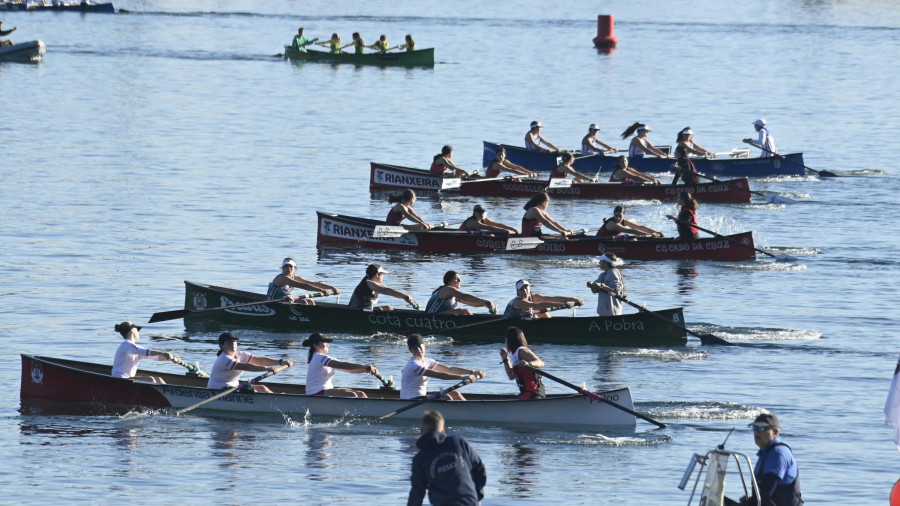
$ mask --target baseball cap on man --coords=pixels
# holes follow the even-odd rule
[[[755,420],[747,426],[751,426],[767,428],[780,428],[780,422],[777,416],[773,414],[769,413],[764,413],[757,416]]]

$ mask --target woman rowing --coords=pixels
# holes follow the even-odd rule
[[[620,237],[625,234],[643,237],[663,237],[662,233],[635,223],[625,219],[625,210],[623,206],[619,205],[614,208],[614,213],[613,217],[605,219],[603,225],[598,229],[596,237]]]
[[[442,175],[446,176],[450,175],[463,178],[463,179],[468,178],[471,174],[457,166],[452,160],[453,148],[446,144],[442,149],[440,154],[434,156],[430,169],[430,174],[436,176]],[[451,174],[445,174],[446,171],[450,171]]]
[[[352,42],[346,45],[341,48],[342,49],[353,46],[354,50],[354,54],[359,55],[364,54],[364,49],[367,47],[359,32],[354,32],[352,35]]]
[[[595,124],[590,124],[588,132],[583,138],[581,144],[581,151],[582,155],[603,154],[609,151],[614,152],[618,151],[615,148],[601,141],[597,136],[600,128]]]
[[[309,299],[299,299],[292,295],[295,288],[322,292],[326,295],[335,295],[340,294],[340,290],[332,286],[323,283],[307,280],[296,274],[297,265],[293,258],[288,257],[283,260],[282,267],[282,272],[275,277],[268,285],[267,298],[269,300],[288,298],[295,302],[308,305],[313,305],[316,303]]]
[[[216,359],[210,372],[207,388],[214,389],[234,388],[240,386],[240,378],[244,371],[259,372],[267,371],[275,373],[275,367],[283,365],[292,366],[293,362],[280,359],[275,359],[264,357],[258,357],[248,352],[238,350],[238,338],[231,332],[224,332],[218,338],[219,348]],[[267,386],[259,384],[251,385],[253,391],[261,393],[273,393]]]
[[[561,234],[565,238],[573,234],[572,230],[567,229],[550,217],[546,212],[550,199],[549,195],[545,191],[534,195],[523,207],[526,211],[522,219],[522,230],[521,235],[524,237],[543,237],[543,233],[541,227],[545,225]]]
[[[504,171],[532,178],[537,178],[537,173],[529,170],[519,165],[513,163],[506,159],[507,149],[501,146],[497,148],[494,159],[487,165],[485,172],[485,177],[490,178],[496,178]]]
[[[388,53],[389,47],[387,40],[386,35],[382,34],[379,39],[379,40],[370,46],[367,46],[368,48],[377,50],[379,53],[384,54]]]
[[[593,179],[575,170],[573,166],[574,160],[574,154],[567,152],[562,155],[562,163],[558,165],[555,169],[550,172],[549,178],[552,182],[553,179],[560,178],[565,179],[568,175],[572,175],[576,183],[593,181]]]
[[[306,394],[312,396],[345,397],[367,398],[366,393],[361,390],[346,388],[334,387],[332,380],[337,370],[358,374],[365,373],[377,375],[378,371],[374,364],[361,364],[339,361],[329,355],[329,345],[333,340],[319,333],[314,333],[302,342],[302,346],[310,348],[308,354],[308,365],[306,379]]]
[[[626,139],[636,133],[630,142],[628,154],[629,157],[640,158],[644,157],[648,154],[657,156],[663,158],[668,158],[668,155],[655,147],[647,138],[648,134],[652,131],[643,123],[636,122],[627,128],[621,135],[621,139]]]
[[[550,318],[549,312],[542,312],[534,313],[538,311],[553,309],[570,308],[576,306],[582,306],[584,301],[576,298],[560,296],[546,296],[535,293],[531,291],[530,283],[526,279],[521,279],[516,282],[516,296],[509,301],[503,314],[507,318],[533,317],[544,318]]]
[[[317,45],[329,48],[330,53],[334,54],[343,53],[341,44],[342,44],[341,38],[337,33],[333,33],[330,40],[323,42],[318,42]]]
[[[475,307],[487,307],[492,313],[496,310],[496,306],[492,301],[474,296],[463,292],[459,290],[461,283],[460,275],[455,271],[451,270],[446,272],[443,278],[443,285],[435,290],[432,294],[426,306],[426,312],[437,314],[471,315],[471,310],[463,308],[457,308],[458,302]]]
[[[491,220],[486,217],[486,211],[484,207],[480,205],[476,205],[473,210],[473,214],[460,225],[459,230],[474,232],[479,231],[502,234],[519,234],[518,230],[514,228],[495,221]]]
[[[396,47],[400,50],[405,50],[408,52],[412,52],[416,50],[416,45],[411,35],[407,34],[405,37],[405,44],[402,44]]]
[[[698,203],[689,192],[681,191],[678,196],[677,203],[681,208],[680,212],[677,218],[671,215],[667,215],[668,218],[676,221],[679,237],[679,239],[683,240],[700,239],[699,230],[697,226],[696,212],[699,207]]]
[[[681,130],[676,137],[676,141],[675,156],[677,157],[679,147],[689,155],[704,157],[715,158],[715,154],[705,149],[693,140],[693,132],[689,126]]]
[[[155,383],[166,383],[162,378],[155,376],[135,376],[138,369],[139,361],[146,358],[159,361],[171,360],[175,357],[169,352],[145,348],[135,343],[140,339],[139,331],[143,328],[135,325],[131,322],[126,321],[114,326],[115,331],[119,332],[124,340],[116,350],[111,376],[117,378],[128,378],[139,381],[145,381]]]
[[[385,270],[377,264],[370,264],[366,269],[366,274],[354,290],[347,307],[352,309],[367,310],[377,309],[383,311],[389,311],[393,309],[390,305],[378,306],[378,295],[381,294],[399,298],[404,300],[414,308],[419,309],[412,297],[402,292],[390,288],[383,284],[383,275],[389,272]]]
[[[391,195],[387,198],[389,203],[395,203],[387,215],[385,221],[387,225],[394,226],[402,226],[408,230],[415,231],[429,230],[434,227],[426,222],[411,208],[416,200],[416,195],[414,191],[410,189],[406,189],[400,195]],[[411,225],[400,225],[405,218],[416,223]]]
[[[400,399],[423,399],[427,392],[427,385],[429,378],[445,380],[462,380],[468,377],[472,382],[485,377],[485,372],[481,370],[467,369],[442,364],[433,359],[425,357],[426,346],[423,337],[418,334],[413,334],[407,339],[408,348],[412,356],[402,370],[400,395]],[[467,400],[458,391],[448,392],[446,396],[449,400],[461,401]]]
[[[521,400],[546,398],[544,386],[541,380],[541,376],[528,367],[542,368],[545,364],[533,351],[528,348],[528,344],[521,329],[513,326],[507,329],[505,339],[506,347],[499,350],[505,370],[510,380],[515,380],[520,392],[516,399]]]
[[[530,126],[530,130],[525,134],[525,146],[528,151],[548,152],[551,151],[559,151],[558,148],[544,138],[540,133],[543,127],[539,121],[533,121]],[[547,148],[541,147],[542,144],[547,146]]]
[[[628,158],[624,156],[619,156],[614,166],[612,174],[610,175],[609,182],[614,183],[628,183],[635,184],[639,183],[660,184],[660,181],[629,166]]]

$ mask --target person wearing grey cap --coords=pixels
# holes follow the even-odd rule
[[[748,424],[752,430],[755,444],[761,449],[757,452],[758,459],[754,472],[761,497],[742,497],[740,504],[748,506],[799,506],[805,504],[801,496],[798,467],[794,459],[791,448],[780,439],[780,422],[776,414],[764,413],[757,416],[753,423]]]
[[[516,291],[516,296],[509,301],[504,312],[504,316],[508,318],[533,317],[549,318],[550,314],[545,312],[535,314],[534,311],[538,311],[555,308],[563,306],[569,308],[577,306],[583,306],[584,302],[583,300],[571,297],[557,296],[546,296],[535,293],[531,290],[530,282],[524,279],[520,279],[515,283]]]
[[[120,333],[124,340],[117,349],[112,369],[111,376],[118,378],[130,378],[134,380],[158,383],[166,383],[162,378],[155,376],[135,376],[138,368],[139,361],[146,358],[159,361],[172,360],[173,356],[170,352],[148,349],[136,344],[140,337],[139,332],[143,328],[128,321],[115,325],[114,330]]]
[[[591,289],[592,293],[598,293],[597,315],[603,317],[621,315],[624,302],[610,294],[615,294],[622,297],[625,297],[625,284],[624,279],[621,273],[616,267],[625,263],[613,253],[608,252],[596,258],[599,262],[601,273],[595,281],[591,282],[587,282],[587,287]]]
[[[366,274],[354,290],[347,307],[354,309],[367,310],[379,309],[377,310],[387,311],[394,310],[390,305],[377,306],[378,302],[378,295],[381,294],[403,299],[414,308],[416,304],[412,297],[400,291],[390,288],[383,284],[383,276],[390,272],[385,270],[378,264],[370,264],[366,269]]]
[[[474,232],[480,231],[505,235],[519,233],[517,229],[489,219],[486,216],[486,209],[480,205],[476,205],[473,210],[473,214],[460,225],[459,230]]]
[[[588,132],[583,138],[581,144],[581,155],[603,154],[606,152],[616,152],[617,149],[601,141],[597,136],[600,128],[595,124],[590,124]]]
[[[277,275],[269,284],[267,292],[267,299],[272,300],[286,298],[295,299],[292,295],[295,288],[314,291],[319,291],[329,295],[335,295],[340,294],[340,290],[332,286],[323,283],[311,281],[305,279],[296,274],[297,265],[293,258],[288,257],[283,260],[282,265],[282,272]],[[302,304],[313,305],[316,303],[309,299],[300,299],[298,302]]]
[[[533,121],[530,126],[530,130],[525,134],[525,146],[528,151],[546,152],[555,151],[560,151],[557,147],[545,139],[541,134],[543,126],[539,121]],[[542,147],[542,144],[547,146],[547,148]]]
[[[765,157],[776,156],[778,153],[774,139],[767,128],[767,123],[765,119],[757,119],[752,123],[755,129],[758,133],[758,138],[756,143],[753,143],[751,138],[743,139],[743,142],[752,144],[753,145],[761,150],[759,157]]]

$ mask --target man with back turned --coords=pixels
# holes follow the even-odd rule
[[[418,506],[422,504],[427,490],[429,501],[433,505],[477,506],[484,496],[483,489],[486,482],[486,474],[484,466],[476,451],[461,437],[444,433],[444,419],[439,411],[427,411],[423,418],[420,431],[421,435],[416,444],[419,451],[412,460],[411,486],[407,506]]]

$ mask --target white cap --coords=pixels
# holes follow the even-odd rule
[[[637,127],[636,131],[646,130],[647,131],[652,131],[650,128],[645,125],[639,125],[641,126]]]
[[[597,125],[592,123],[589,127],[589,130],[599,130],[599,127]]]
[[[295,267],[296,269],[297,265],[294,260],[290,258],[287,258],[283,261],[282,266],[283,267],[287,265],[291,265]]]
[[[538,127],[542,127],[543,125],[538,121],[533,121],[530,126],[531,128],[532,129]]]
[[[516,282],[516,290],[521,289],[526,286],[530,286],[530,284],[527,280],[523,279],[521,279]]]
[[[691,129],[687,128],[685,128],[681,133],[683,134],[692,135],[693,133]]]
[[[754,125],[762,127],[765,127],[767,123],[766,122],[764,119],[758,119],[753,122],[753,126]]]
[[[604,261],[608,263],[613,266],[619,266],[624,264],[623,260],[618,258],[614,260],[605,253],[603,255],[595,257],[598,261]]]

